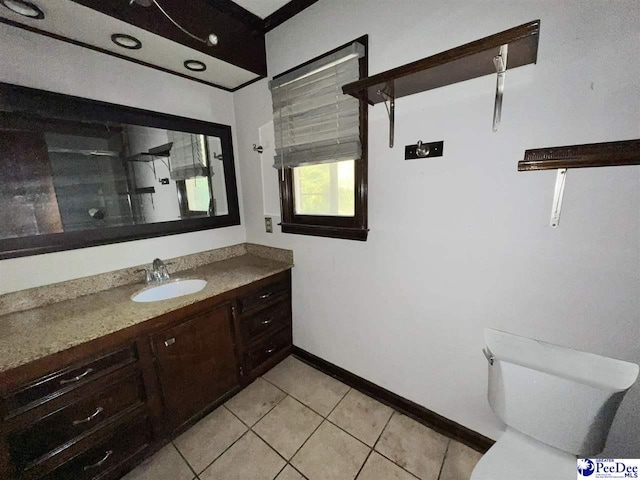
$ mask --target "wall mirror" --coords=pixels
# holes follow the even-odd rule
[[[0,259],[240,224],[235,171],[230,127],[196,120],[0,83]]]

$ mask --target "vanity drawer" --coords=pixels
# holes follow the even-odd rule
[[[292,345],[292,333],[290,325],[280,331],[262,341],[250,348],[247,357],[247,366],[252,376],[256,375],[270,365],[272,359],[278,359],[282,354],[290,349]]]
[[[289,300],[286,299],[255,314],[242,318],[240,324],[244,342],[247,345],[262,336],[267,335],[291,323],[291,306]]]
[[[125,366],[137,361],[137,352],[133,344],[125,348],[115,351],[79,365],[74,365],[42,377],[11,393],[5,399],[5,407],[8,414],[7,418],[14,416],[88,383],[95,379],[99,378]]]
[[[278,283],[270,284],[254,292],[239,299],[239,306],[241,314],[272,301],[276,297],[289,293],[290,287],[288,282],[280,282]]]
[[[87,396],[38,420],[22,429],[9,435],[9,447],[14,461],[18,469],[22,470],[37,459],[51,451],[61,448],[74,439],[91,430],[95,430],[107,424],[111,420],[127,411],[133,410],[145,402],[144,388],[140,374],[137,373],[113,383],[102,390]]]
[[[148,446],[151,441],[151,429],[145,416],[122,426],[108,437],[58,467],[42,477],[27,477],[31,478],[41,478],[45,480],[87,480],[111,478],[122,475],[118,471],[125,462]]]

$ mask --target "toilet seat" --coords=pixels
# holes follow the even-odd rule
[[[575,456],[544,444],[512,429],[508,429],[492,448],[491,447],[474,468],[470,480],[565,480],[571,478],[576,478],[577,466]]]

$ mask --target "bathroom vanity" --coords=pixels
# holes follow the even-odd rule
[[[0,328],[9,331],[4,338],[14,339],[12,352],[5,351],[0,376],[0,414],[2,418],[0,444],[0,478],[49,479],[116,479],[288,355],[292,348],[291,311],[291,264],[245,254],[188,271],[191,277],[207,278],[209,286],[197,294],[172,300],[138,305],[129,299],[142,285],[128,285],[0,317]],[[56,334],[73,344],[69,349],[57,342]],[[19,326],[33,329],[29,332],[15,332]],[[48,344],[40,345],[46,336],[52,338]],[[44,354],[46,348],[60,351]]]

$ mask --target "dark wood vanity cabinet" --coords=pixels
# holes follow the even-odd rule
[[[291,276],[288,270],[227,293],[200,302],[132,327],[130,332],[122,331],[20,367],[19,381],[0,386],[0,479],[94,479],[107,480],[119,478],[170,440],[291,353]]]
[[[157,369],[157,375],[165,411],[165,416],[168,426],[172,429],[179,426],[208,407],[212,403],[239,385],[239,375],[238,364],[234,350],[231,309],[228,304],[216,309],[196,316],[178,325],[151,336],[152,347]]]
[[[148,447],[152,439],[148,419],[143,416],[119,427],[103,438],[96,441],[94,445],[43,477],[46,480],[88,480],[114,478],[118,478],[125,474],[134,463],[136,456],[140,457]]]
[[[10,465],[2,467],[10,472],[6,476],[26,479],[91,478],[115,477],[131,462],[139,460],[153,438],[148,418],[147,397],[136,342],[124,346],[37,378],[4,395],[1,402],[3,447],[10,460]],[[120,433],[131,429],[137,432],[135,438],[120,442],[116,439]]]
[[[239,298],[237,310],[237,322],[239,326],[240,338],[244,355],[244,373],[248,380],[252,380],[269,369],[285,357],[291,352],[292,340],[291,305],[290,282],[287,278],[281,281],[267,284],[245,296]]]

